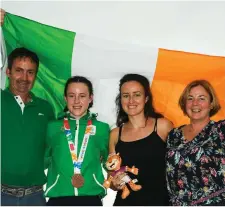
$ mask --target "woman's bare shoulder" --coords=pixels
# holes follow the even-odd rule
[[[158,122],[158,126],[161,127],[166,128],[164,129],[168,128],[166,129],[172,129],[174,127],[172,122],[166,118],[160,118],[156,121]]]
[[[174,127],[172,122],[166,118],[159,118],[157,121],[157,131],[160,137],[161,137],[165,142],[169,133],[173,128]]]
[[[113,128],[110,133],[110,137],[109,148],[109,153],[114,153],[115,151],[115,147],[118,141],[119,127],[115,127],[117,128]]]
[[[117,137],[119,132],[119,127],[115,127],[117,128],[113,128],[110,132],[110,137]]]

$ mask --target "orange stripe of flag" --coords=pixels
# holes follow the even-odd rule
[[[159,51],[157,62],[156,69],[151,87],[154,99],[154,104],[157,111],[161,112],[166,117],[173,122],[175,126],[189,123],[189,119],[183,115],[183,113],[178,106],[178,100],[183,90],[188,83],[196,79],[205,79],[209,81],[215,89],[219,99],[222,108],[216,115],[211,118],[215,120],[225,119],[225,57],[211,56],[191,53],[161,49]]]

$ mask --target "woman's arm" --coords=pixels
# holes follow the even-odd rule
[[[117,128],[119,127],[112,129],[110,133],[109,150],[109,154],[117,153],[116,152],[115,147],[118,141],[119,128]],[[110,187],[112,190],[117,191],[121,189],[122,189],[121,183],[123,183],[122,178],[127,174],[125,173],[119,173],[113,177],[111,181],[112,181]],[[111,172],[108,172],[108,177],[110,177]]]
[[[115,147],[118,141],[118,135],[119,129],[118,127],[113,129],[112,129],[110,133],[109,148],[109,154],[117,152],[115,150]]]

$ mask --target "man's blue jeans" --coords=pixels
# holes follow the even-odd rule
[[[3,193],[2,191],[1,193],[1,205],[4,206],[46,206],[46,201],[44,196],[44,192],[42,191],[38,191],[40,192],[31,193],[33,194],[26,195],[22,197],[17,197]]]

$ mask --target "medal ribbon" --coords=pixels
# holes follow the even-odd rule
[[[90,120],[88,120],[84,136],[80,150],[79,156],[77,159],[78,149],[78,137],[79,136],[75,137],[75,146],[74,144],[72,135],[69,124],[68,118],[65,117],[64,120],[64,130],[68,143],[74,167],[74,172],[78,174],[80,174],[81,168],[84,158],[88,143],[90,135],[91,135],[92,127],[92,121]]]

